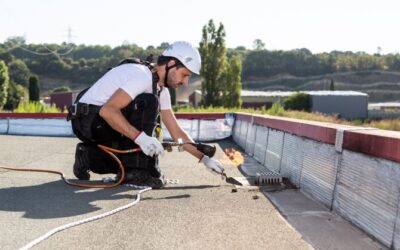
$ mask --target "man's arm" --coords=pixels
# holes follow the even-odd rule
[[[121,110],[129,104],[132,100],[130,96],[122,89],[118,89],[111,97],[103,106],[100,111],[99,114],[112,128],[125,136],[132,139],[136,137],[140,131],[139,131],[129,123],[122,113]]]
[[[157,155],[161,155],[165,152],[160,142],[155,138],[147,135],[143,132],[139,131],[133,126],[129,123],[127,119],[122,115],[121,109],[129,105],[132,100],[130,96],[122,89],[118,89],[105,104],[104,104],[99,113],[100,116],[115,130],[134,141],[141,149],[143,153],[150,156]]]
[[[185,142],[194,142],[192,138],[184,131],[178,123],[174,114],[169,108],[168,110],[161,110],[161,114],[162,120],[164,124],[168,130],[174,141],[176,141],[180,138]],[[197,148],[192,145],[186,144],[182,147],[184,147],[185,151],[187,151],[200,160],[203,156],[203,153],[202,153],[196,149]]]

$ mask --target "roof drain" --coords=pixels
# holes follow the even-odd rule
[[[266,172],[258,173],[254,176],[240,177],[229,177],[225,180],[229,183],[238,186],[281,186],[283,183],[283,179],[281,175],[277,173],[271,172]]]
[[[265,172],[263,173],[257,173],[257,175],[254,179],[254,184],[260,186],[270,185],[277,184],[281,184],[282,182],[282,177],[280,174],[272,172]]]

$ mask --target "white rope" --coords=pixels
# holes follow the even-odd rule
[[[139,202],[141,193],[143,193],[152,189],[151,187],[144,187],[146,188],[140,190],[136,196],[136,200],[128,204],[115,209],[105,213],[98,215],[85,219],[70,223],[56,228],[52,230],[40,237],[32,241],[26,245],[19,249],[21,250],[25,250],[29,249],[43,241],[48,238],[52,235],[56,233],[75,226],[86,223],[106,217],[119,212],[123,210],[127,209],[133,206]]]

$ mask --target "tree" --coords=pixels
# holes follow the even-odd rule
[[[9,67],[9,72],[10,80],[11,82],[20,84],[26,87],[28,86],[28,79],[31,74],[31,73],[25,62],[19,59],[16,59],[9,64],[8,69]]]
[[[170,46],[168,42],[163,42],[159,45],[161,46],[156,47],[158,48],[156,49],[165,50]]]
[[[253,42],[253,49],[256,50],[264,50],[265,48],[265,43],[260,39],[255,39]]]
[[[27,89],[23,86],[19,84],[16,84],[12,82],[10,82],[10,86],[8,92],[8,96],[6,104],[4,105],[4,109],[13,111],[14,110],[16,109],[21,101],[29,99],[28,98],[28,93]]]
[[[29,79],[29,100],[32,101],[39,101],[40,93],[39,81],[37,76],[31,76]]]
[[[5,61],[0,61],[0,109],[2,109],[7,100],[8,91],[9,85],[9,79],[8,68],[4,62]]]
[[[336,90],[335,89],[334,80],[331,78],[329,89],[332,91]]]
[[[221,22],[217,30],[212,19],[203,27],[202,34],[202,38],[200,44],[200,52],[202,59],[202,66],[200,74],[203,78],[202,85],[202,93],[203,97],[201,105],[208,106],[219,106],[222,104],[221,93],[222,87],[221,80],[224,76],[225,68],[227,64],[227,58],[226,54],[227,50],[225,46],[225,32],[224,27]]]
[[[226,84],[225,82],[226,91],[224,91],[223,102],[223,106],[231,108],[234,107],[240,107],[242,103],[241,94],[242,85],[241,84],[241,77],[242,65],[240,57],[237,54],[229,59],[228,65],[226,71]]]

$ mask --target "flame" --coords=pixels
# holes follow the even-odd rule
[[[225,155],[224,160],[232,164],[236,167],[239,167],[244,162],[244,158],[242,154],[238,151],[232,148],[225,148],[224,151]]]

